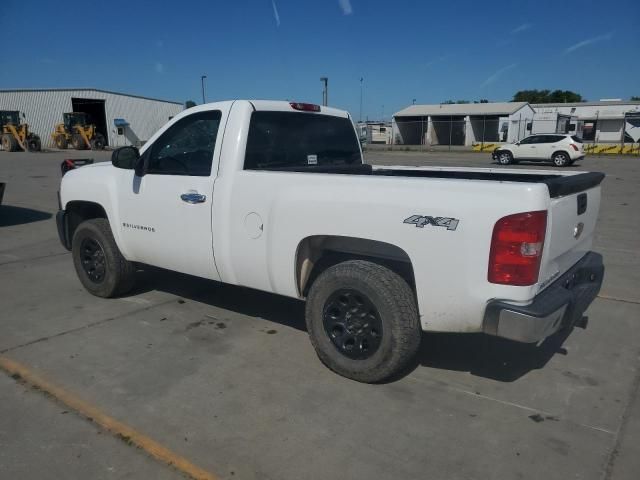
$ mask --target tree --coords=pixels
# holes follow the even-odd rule
[[[633,96],[629,99],[632,101],[640,101],[640,96]]]
[[[518,102],[539,103],[569,103],[585,101],[585,99],[580,94],[566,90],[565,91],[559,90],[524,90],[516,92],[512,100]]]
[[[188,109],[196,106],[197,104],[192,100],[187,100],[185,103],[185,109]]]

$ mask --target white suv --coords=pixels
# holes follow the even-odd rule
[[[516,163],[520,160],[539,161],[552,161],[555,166],[560,167],[571,165],[576,161],[584,158],[584,150],[582,142],[579,137],[566,134],[536,134],[525,138],[519,142],[512,144],[505,144],[495,149],[492,155],[493,159],[502,165],[507,165],[512,163]]]

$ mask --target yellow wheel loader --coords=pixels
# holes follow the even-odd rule
[[[21,150],[24,151],[41,151],[41,141],[39,136],[29,131],[29,126],[25,123],[20,123],[20,111],[8,111],[0,110],[0,142],[4,151],[12,152]]]
[[[89,124],[86,113],[76,112],[63,114],[63,123],[57,124],[52,137],[57,148],[61,149],[65,149],[70,145],[75,149],[80,150],[89,149],[96,150],[100,150],[104,149],[106,143],[105,138],[102,134],[97,132],[95,125]]]

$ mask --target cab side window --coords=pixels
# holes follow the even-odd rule
[[[211,172],[213,157],[221,116],[221,111],[207,111],[192,114],[179,120],[161,135],[154,143],[148,151],[149,155],[147,161],[147,173],[151,174],[170,175],[209,176]]]

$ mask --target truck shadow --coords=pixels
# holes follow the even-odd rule
[[[7,205],[0,205],[0,227],[14,226],[46,220],[52,217],[52,214],[46,212],[23,207]]]
[[[263,319],[302,331],[306,332],[304,306],[302,301],[249,288],[235,286],[156,268],[144,266],[142,271],[137,272],[136,287],[129,295],[136,295],[154,290],[165,292],[187,300],[195,301],[218,308],[228,310],[243,315]]]
[[[514,382],[532,370],[543,368],[555,354],[567,354],[562,345],[571,332],[570,328],[553,335],[539,346],[518,343],[482,334],[423,333],[420,351],[415,361],[403,372],[388,381],[393,382],[409,374],[417,368],[425,367],[446,370],[468,372],[473,375],[503,382]],[[138,272],[137,285],[131,296],[154,290],[166,292],[186,300],[198,302],[244,315],[262,319],[305,332],[305,305],[302,301],[248,288],[229,285],[151,267]]]
[[[473,375],[503,382],[514,382],[531,371],[543,368],[556,353],[566,355],[567,351],[562,346],[571,333],[572,328],[561,331],[548,338],[539,346],[532,344],[524,344],[482,334],[460,334],[438,333],[424,334],[418,359],[419,364],[426,367],[458,371],[466,371]]]

